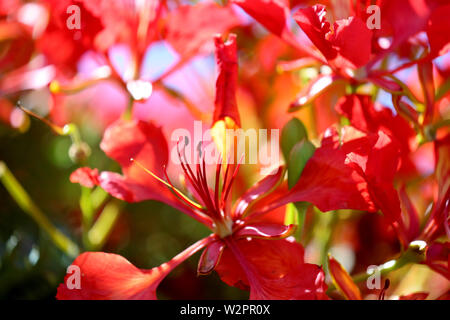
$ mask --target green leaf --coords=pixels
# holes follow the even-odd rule
[[[291,188],[295,185],[300,177],[303,170],[307,162],[313,155],[315,151],[315,146],[308,140],[303,140],[296,144],[292,149],[290,153],[288,164],[288,187]]]
[[[299,142],[303,140],[307,140],[308,138],[307,132],[305,127],[303,123],[298,119],[294,117],[290,121],[286,123],[282,130],[281,137],[281,146],[284,158],[288,163],[290,153],[293,147]]]

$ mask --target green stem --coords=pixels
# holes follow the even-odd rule
[[[0,179],[3,184],[11,196],[16,202],[20,208],[33,218],[38,225],[47,233],[55,244],[57,246],[70,257],[76,257],[79,252],[78,246],[55,227],[33,201],[8,168],[5,163],[0,161]]]
[[[133,110],[134,100],[130,93],[128,104],[126,109],[122,115],[122,118],[127,121],[131,120],[132,118],[132,114]]]
[[[119,211],[118,210],[119,204],[110,203],[105,207],[94,225],[93,224],[94,216],[97,211],[104,203],[108,197],[108,195],[102,188],[97,188],[93,190],[85,187],[81,187],[80,207],[82,214],[82,225],[83,223],[82,233],[83,245],[86,250],[93,251],[100,249],[110,232],[118,216]]]
[[[101,249],[104,244],[108,238],[120,214],[120,210],[122,205],[119,201],[113,200],[107,204],[93,226],[92,227],[87,234],[87,238],[89,245],[89,250],[95,251]]]
[[[318,226],[319,228],[319,232],[318,239],[320,247],[320,263],[327,271],[328,267],[328,252],[331,244],[334,227],[337,220],[338,216],[336,212],[324,213],[320,212],[318,217],[320,217]]]
[[[89,250],[91,249],[90,242],[88,238],[88,232],[91,227],[94,216],[95,211],[91,199],[91,189],[86,187],[81,187],[80,207],[82,215],[82,235],[83,245],[85,249]]]

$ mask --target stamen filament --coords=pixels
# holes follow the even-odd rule
[[[160,178],[152,172],[146,168],[140,163],[134,159],[132,158],[129,160],[134,163],[140,167],[142,169],[149,174],[154,178],[162,183],[175,192],[181,199],[185,201],[190,205],[200,210],[203,210],[203,207],[199,204],[190,199],[186,196],[172,184],[165,181]],[[166,176],[167,178],[167,173]]]

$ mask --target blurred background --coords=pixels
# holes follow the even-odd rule
[[[18,21],[31,29],[31,36],[25,40],[15,34],[8,38],[0,34],[0,63],[4,57],[12,58],[0,66],[0,158],[38,208],[58,230],[84,250],[95,250],[120,254],[140,268],[145,269],[160,265],[209,233],[207,228],[165,204],[153,201],[131,204],[112,199],[97,187],[90,195],[96,199],[93,221],[103,212],[108,212],[101,225],[107,230],[95,245],[86,240],[86,233],[83,229],[83,193],[87,191],[69,181],[70,174],[82,165],[100,169],[120,172],[120,166],[105,155],[99,147],[105,128],[120,117],[129,107],[129,92],[113,81],[99,81],[102,66],[92,47],[77,56],[69,71],[62,68],[50,53],[62,54],[64,42],[54,39],[50,48],[43,48],[39,41],[47,31],[58,30],[56,3],[71,4],[71,0],[59,2],[55,0],[35,1],[7,0],[0,3],[0,29]],[[239,22],[228,25],[223,32],[237,34],[239,53],[239,84],[237,98],[243,128],[281,129],[293,116],[301,119],[314,143],[319,146],[321,133],[332,124],[342,122],[334,107],[339,98],[348,92],[349,85],[336,83],[297,111],[287,113],[289,106],[314,78],[331,73],[330,67],[310,64],[297,68],[284,63],[304,57],[303,53],[269,32],[238,7],[232,6],[233,11]],[[193,119],[199,118],[210,124],[214,103],[217,70],[212,36],[191,55],[186,58],[162,37],[157,39],[143,49],[139,72],[140,78],[153,84],[152,96],[132,102],[133,118],[155,121],[168,137],[174,128],[186,127],[191,131]],[[22,209],[4,186],[0,184],[0,299],[55,299],[56,291],[74,257],[62,251],[29,213]],[[326,267],[328,251],[338,260],[350,274],[364,272],[369,265],[379,265],[397,256],[401,247],[395,234],[381,214],[345,211],[323,213],[310,206],[306,214],[305,232],[301,241],[305,248],[307,261]],[[215,272],[205,277],[196,277],[199,252],[174,270],[158,287],[159,299],[247,299],[249,293],[224,284]],[[437,297],[449,290],[449,283],[444,277],[422,265],[413,265],[391,273],[389,293],[397,296],[418,291],[431,292],[431,298]],[[425,217],[426,211],[433,198],[434,159],[432,146],[425,144],[420,147],[412,160],[417,170],[407,179],[409,191],[421,218]],[[109,48],[106,55],[121,79],[125,79],[133,51],[126,45],[116,43]],[[86,154],[73,154],[73,137],[57,134],[46,122],[22,112],[19,105],[60,128],[69,123],[74,124],[82,141],[90,147]],[[330,21],[349,16],[348,1],[290,1],[291,9],[318,3],[326,4],[330,9]],[[234,198],[259,179],[257,167],[243,166]],[[397,76],[418,95],[422,95],[415,70],[405,69]],[[437,83],[445,83],[450,65],[448,55],[435,60]],[[390,94],[381,89],[376,92],[376,101],[394,111]],[[213,1],[168,1],[168,11],[185,4],[213,3]],[[449,115],[449,96],[446,90],[440,106],[443,119]],[[392,67],[400,65],[405,57],[398,53],[389,62]],[[293,24],[301,45],[311,45]],[[370,298],[377,298],[377,294],[371,294],[362,283],[360,289]],[[216,6],[226,5],[229,1],[215,1]],[[287,208],[282,208],[279,212],[283,220]],[[27,53],[23,60],[16,52]],[[172,67],[173,72],[159,80]],[[69,42],[76,38],[70,33]],[[25,194],[18,191],[18,198]]]

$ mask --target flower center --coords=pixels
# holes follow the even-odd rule
[[[233,230],[232,232],[234,222],[228,217],[227,217],[221,221],[216,221],[214,225],[214,233],[218,235],[220,238],[224,238],[232,234]]]

